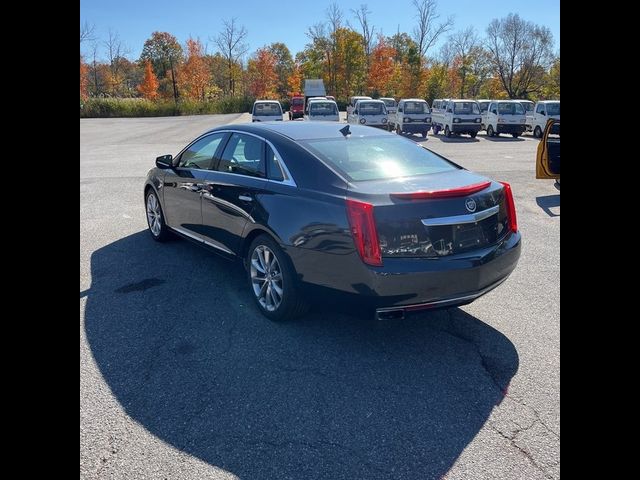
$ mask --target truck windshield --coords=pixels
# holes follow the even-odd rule
[[[503,115],[524,115],[525,113],[524,109],[521,103],[516,103],[504,102],[502,103],[498,103],[498,114]]]
[[[454,102],[454,113],[459,114],[480,114],[478,106],[476,102]]]
[[[367,103],[360,102],[357,106],[360,115],[379,115],[386,114],[386,110],[383,103],[371,103],[367,102]]]
[[[328,115],[337,115],[338,113],[336,105],[330,102],[313,102],[310,106],[310,114],[313,115],[327,116]]]
[[[405,102],[404,113],[409,114],[416,114],[429,113],[429,108],[427,102]]]
[[[395,100],[389,99],[384,99],[383,101],[387,107],[395,107],[396,105],[396,104]]]
[[[304,102],[305,101],[301,98],[293,98],[291,104],[297,106],[302,106]]]

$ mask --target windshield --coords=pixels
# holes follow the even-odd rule
[[[558,103],[547,103],[546,105],[547,115],[553,116],[560,115],[560,102],[556,102]]]
[[[386,114],[386,108],[383,102],[359,102],[356,108],[358,109],[359,115],[379,115]]]
[[[404,113],[409,114],[416,114],[429,113],[429,108],[427,102],[405,102]]]
[[[337,115],[338,111],[336,105],[330,102],[314,102],[310,104],[310,115]]]
[[[352,137],[347,138],[315,139],[300,142],[307,148],[338,171],[350,181],[356,181],[379,180],[410,176],[432,174],[447,171],[456,170],[455,166],[426,149],[401,137],[394,136]]]
[[[523,106],[519,103],[503,102],[498,104],[498,114],[503,115],[524,115],[525,113]]]
[[[385,99],[381,101],[383,101],[387,107],[395,107],[396,105],[396,104],[395,100],[389,99]]]
[[[530,112],[533,111],[534,107],[534,106],[533,102],[521,102],[526,112]]]
[[[302,98],[294,98],[292,101],[292,105],[299,106],[303,105],[304,101]]]
[[[254,105],[254,109],[253,114],[259,116],[275,116],[282,115],[282,111],[280,105],[276,103],[260,103]]]
[[[459,114],[480,114],[480,111],[477,102],[454,102],[454,113]]]

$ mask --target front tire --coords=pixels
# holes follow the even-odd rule
[[[446,125],[445,128],[444,132],[446,137],[451,139],[452,133],[450,130],[448,125]]]
[[[167,240],[170,232],[165,222],[161,205],[157,196],[154,190],[150,189],[145,198],[146,214],[149,231],[153,239],[159,242],[163,242]]]
[[[471,138],[476,138],[477,134],[477,132],[471,132],[470,134]]]
[[[260,312],[272,321],[284,321],[293,319],[303,314],[307,309],[307,305],[298,293],[295,271],[291,265],[290,260],[276,242],[270,237],[266,235],[260,235],[254,239],[249,247],[246,259],[249,285],[252,296]]]
[[[541,138],[542,136],[542,132],[540,127],[538,126],[536,126],[534,130],[533,134],[535,138]]]
[[[427,138],[427,136],[428,132],[426,131],[425,130],[422,134],[423,138]]]
[[[494,129],[493,129],[492,125],[488,125],[487,128],[487,136],[492,137],[496,136],[495,135]]]
[[[518,138],[519,136],[519,134],[517,133],[512,133],[512,137],[514,138]]]

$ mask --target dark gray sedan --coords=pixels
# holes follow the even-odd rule
[[[195,139],[175,157],[168,155],[156,158],[156,168],[150,169],[143,189],[149,230],[155,240],[162,241],[174,232],[227,257],[240,260],[247,272],[247,283],[260,311],[271,320],[295,318],[306,310],[305,295],[314,290],[374,308],[379,317],[401,317],[407,311],[467,304],[499,285],[515,269],[520,253],[521,240],[510,186],[469,171],[410,140],[369,127],[322,122],[275,122],[223,126],[212,130]]]

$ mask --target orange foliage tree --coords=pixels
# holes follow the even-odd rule
[[[186,97],[195,100],[204,100],[207,89],[211,81],[211,72],[207,61],[203,53],[203,44],[198,40],[194,40],[190,38],[187,42],[187,60],[180,70],[179,77],[182,88]]]
[[[380,36],[379,41],[372,51],[368,79],[368,88],[372,91],[383,95],[387,95],[391,94],[392,85],[390,85],[394,76],[395,70],[394,58],[397,54],[396,49],[386,43],[384,37]]]
[[[81,100],[86,100],[88,97],[89,67],[83,60],[82,54],[80,56],[80,96]]]
[[[143,81],[137,88],[144,98],[151,100],[155,100],[158,95],[158,81],[156,76],[153,71],[152,66],[150,61],[145,61],[145,72]]]
[[[276,58],[267,48],[263,48],[256,51],[254,58],[250,59],[248,63],[249,89],[250,94],[258,98],[275,99],[277,95],[276,91],[278,80],[278,76],[275,69],[276,63]]]
[[[302,71],[299,65],[295,65],[293,70],[291,74],[287,79],[287,83],[289,90],[290,94],[301,93],[301,88],[303,76],[302,75]]]

